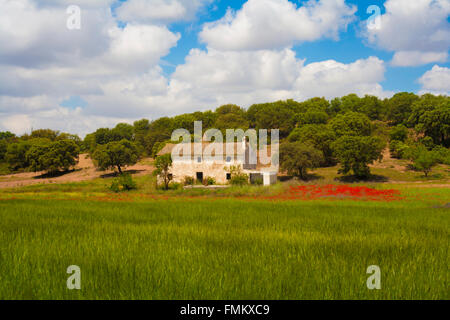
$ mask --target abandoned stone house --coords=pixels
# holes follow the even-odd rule
[[[248,142],[236,143],[213,143],[189,144],[167,144],[157,155],[172,154],[171,178],[175,182],[181,183],[185,181],[186,177],[193,177],[195,181],[200,182],[209,177],[213,178],[217,184],[227,184],[231,178],[230,166],[240,166],[243,173],[248,175],[251,183],[261,182],[265,185],[275,184],[277,180],[278,167],[271,163],[267,164],[267,160],[263,161],[260,160],[272,157],[270,145],[266,150],[254,151],[250,146]]]

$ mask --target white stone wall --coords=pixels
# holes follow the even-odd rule
[[[200,163],[188,161],[177,161],[173,162],[171,172],[173,175],[173,181],[180,183],[184,182],[185,177],[191,177],[195,179],[197,172],[202,172],[204,178],[211,177],[215,179],[217,184],[228,184],[227,175],[228,171],[225,170],[225,167],[229,167],[232,165],[241,165],[238,161],[233,161],[228,163],[224,161],[222,162],[204,162]]]

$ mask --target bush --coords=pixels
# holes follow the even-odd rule
[[[195,184],[195,179],[193,177],[187,176],[184,179],[183,185],[184,184],[186,186],[191,186]]]
[[[433,150],[434,154],[436,155],[436,159],[438,162],[439,163],[443,164],[450,165],[450,149],[446,148],[442,146],[436,146]]]
[[[433,151],[429,151],[425,149],[422,149],[415,160],[413,165],[415,170],[423,172],[425,175],[425,177],[428,177],[434,166],[436,166],[436,165],[438,161],[436,155]]]
[[[183,185],[180,183],[173,182],[169,184],[169,190],[178,190],[183,189]]]
[[[242,172],[242,170],[241,166],[231,166],[231,167],[227,169],[226,167],[225,170],[229,171],[230,171],[231,177],[230,184],[232,185],[236,185],[241,186],[250,184],[249,183],[249,176],[246,174]]]
[[[135,182],[130,174],[121,174],[120,176],[114,179],[110,187],[110,190],[117,193],[120,192],[125,191],[129,191],[137,189],[137,186]]]
[[[247,185],[248,183],[248,175],[246,174],[239,174],[241,175],[237,175],[233,177],[232,177],[230,181],[231,185],[236,185],[240,186]]]
[[[393,141],[398,141],[405,142],[408,137],[408,129],[403,125],[399,125],[391,129],[390,134],[390,140]]]
[[[401,141],[395,140],[394,140],[390,142],[390,153],[392,158],[401,159],[405,159],[407,154],[409,147],[407,144]]]
[[[214,178],[210,177],[206,177],[203,181],[203,185],[205,186],[209,186],[214,185],[216,184],[216,180]]]
[[[264,179],[262,178],[257,178],[253,180],[252,184],[260,186],[264,184]]]

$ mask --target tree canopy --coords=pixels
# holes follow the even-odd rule
[[[299,142],[292,142],[280,145],[280,161],[281,169],[291,175],[298,177],[302,179],[307,179],[307,169],[313,169],[319,167],[323,160],[323,156],[322,152],[314,148],[313,146]]]
[[[125,139],[119,141],[113,141],[103,145],[99,145],[95,151],[92,156],[95,161],[97,165],[101,170],[105,170],[117,168],[120,174],[122,172],[122,168],[128,166],[136,164],[139,159],[139,152],[138,147],[135,143]]]

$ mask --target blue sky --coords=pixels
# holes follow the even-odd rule
[[[361,37],[360,32],[366,20],[373,14],[367,14],[367,8],[372,5],[380,6],[381,14],[385,14],[384,0],[348,0],[347,3],[355,5],[358,9],[356,15],[358,19],[348,27],[347,32],[341,32],[339,41],[328,39],[296,45],[293,48],[298,58],[305,59],[309,62],[315,62],[332,59],[345,63],[349,63],[361,58],[366,58],[374,55],[385,61],[390,61],[395,53],[391,51],[381,50],[369,44]],[[238,11],[247,0],[220,0],[214,2],[199,12],[196,20],[185,23],[175,23],[170,26],[171,30],[178,32],[183,35],[176,47],[171,50],[170,54],[163,58],[167,65],[162,65],[165,73],[169,74],[173,72],[177,65],[184,63],[184,59],[192,48],[200,48],[205,49],[205,44],[199,42],[198,35],[204,23],[216,21],[223,17],[229,8]],[[388,66],[386,73],[386,79],[381,83],[385,89],[398,92],[405,91],[418,92],[421,86],[416,80],[427,71],[433,63],[410,67],[396,67]],[[112,7],[112,11],[127,0],[116,2]],[[306,1],[289,0],[290,2],[300,5]],[[440,63],[441,66],[450,67],[450,63]]]
[[[332,98],[350,93],[375,95],[384,98],[402,91],[441,94],[450,94],[450,67],[448,54],[450,47],[450,0],[228,0],[0,0],[2,28],[0,37],[0,130],[9,130],[19,134],[43,127],[85,134],[100,126],[112,126],[119,122],[131,122],[144,117],[148,119],[216,108],[230,102],[246,108],[255,103],[293,98],[300,101],[317,96]],[[380,8],[379,28],[368,29],[366,21],[371,15],[366,9],[374,4]],[[80,21],[79,28],[69,28],[67,24]],[[68,10],[71,5],[77,6],[79,12]]]

